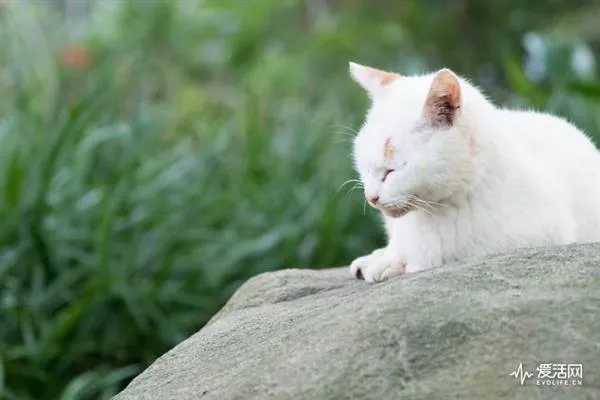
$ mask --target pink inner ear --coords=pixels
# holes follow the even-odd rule
[[[394,81],[395,79],[399,77],[399,75],[398,74],[385,71],[373,68],[370,68],[370,72],[369,75],[370,77],[378,79],[381,85],[386,85]]]
[[[450,105],[456,108],[460,107],[461,103],[461,96],[460,83],[454,74],[448,70],[444,69],[437,74],[432,83],[429,93],[429,98],[434,98],[442,99]]]
[[[461,105],[462,100],[460,84],[456,76],[448,70],[444,69],[435,76],[430,88],[425,106],[424,113],[426,119],[436,126],[451,126],[455,119],[457,112]]]

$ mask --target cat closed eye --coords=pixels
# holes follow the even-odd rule
[[[385,181],[389,174],[390,174],[396,170],[393,169],[386,169],[384,173],[384,175],[382,179],[380,180],[383,182]]]

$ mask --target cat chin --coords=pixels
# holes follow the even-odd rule
[[[408,205],[401,207],[397,208],[393,208],[381,209],[381,212],[386,216],[392,218],[398,218],[402,217],[412,211],[416,209],[413,205]]]

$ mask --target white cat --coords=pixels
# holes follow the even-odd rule
[[[496,107],[474,86],[447,69],[421,76],[403,76],[350,62],[350,72],[353,79],[365,89],[372,103],[363,126],[354,141],[354,159],[368,202],[383,213],[388,239],[388,246],[353,261],[350,267],[351,274],[370,283],[473,256],[499,252],[520,247],[546,246],[581,242],[600,241],[600,154],[589,138],[565,120],[548,114],[531,111],[515,111]]]

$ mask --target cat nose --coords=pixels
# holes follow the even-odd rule
[[[379,200],[379,196],[367,196],[367,201],[372,204],[375,205]]]

